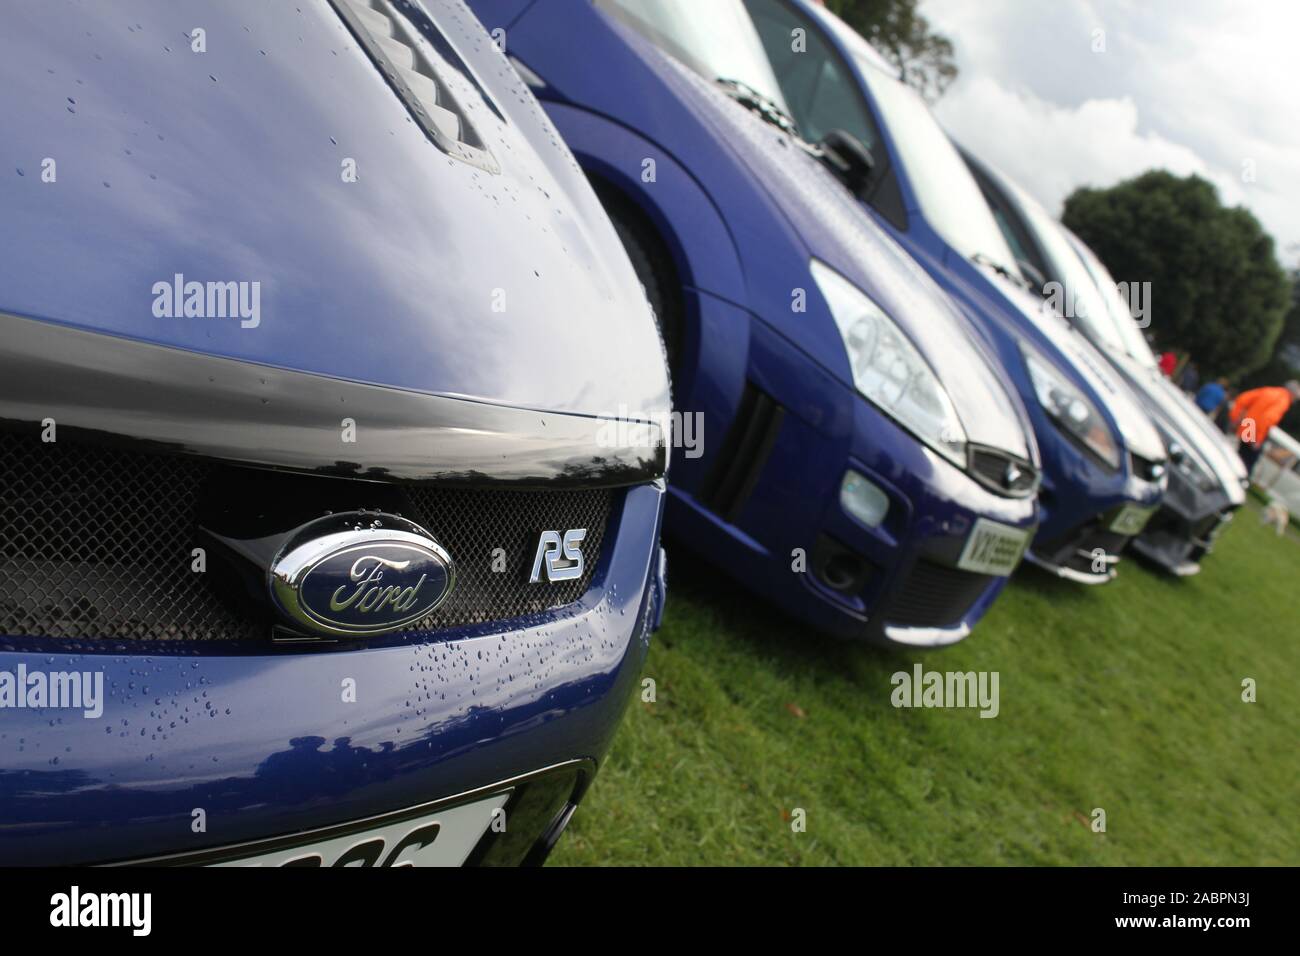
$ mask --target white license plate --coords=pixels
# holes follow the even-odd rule
[[[216,866],[254,867],[305,866],[312,867],[354,866],[459,866],[465,861],[496,818],[500,817],[510,792],[506,791],[475,802],[325,838],[286,846],[212,864]]]
[[[960,569],[976,573],[1000,576],[1009,576],[1019,563],[1030,538],[1030,530],[1011,527],[980,517],[975,522],[957,564]]]
[[[1109,531],[1128,536],[1132,536],[1140,533],[1156,509],[1152,507],[1140,506],[1130,504],[1124,506],[1112,521],[1109,527]]]

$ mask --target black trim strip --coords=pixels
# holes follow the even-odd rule
[[[535,411],[348,381],[177,349],[0,313],[0,427],[39,429],[44,418],[56,421],[58,439],[91,439],[145,451],[182,453],[247,465],[377,481],[432,482],[485,485],[613,487],[644,483],[664,476],[668,454],[661,427],[648,422],[643,429],[612,429],[601,418]],[[628,431],[643,433],[645,444],[614,446],[611,438]],[[341,442],[343,417],[356,421],[357,443]]]
[[[734,522],[752,492],[774,445],[786,411],[772,398],[751,384],[747,383],[731,427],[703,489],[702,499],[708,507],[728,522]]]

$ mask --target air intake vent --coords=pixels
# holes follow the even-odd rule
[[[1140,456],[1135,453],[1130,453],[1131,471],[1143,480],[1150,482],[1158,482],[1165,472],[1165,466],[1163,462],[1155,461]]]
[[[374,61],[424,132],[442,150],[452,156],[490,172],[499,172],[499,167],[438,72],[433,61],[421,48],[420,35],[424,32],[426,41],[441,37],[430,22],[420,31],[395,8],[400,7],[414,16],[417,12],[406,0],[330,0],[331,4],[364,49]],[[476,86],[465,65],[444,40],[441,44],[431,43],[434,49],[452,59],[447,67],[463,74]]]
[[[998,578],[944,566],[922,559],[915,566],[893,596],[885,616],[891,624],[910,627],[952,627],[962,622],[975,604]]]
[[[1025,460],[1009,455],[1001,450],[982,446],[969,445],[970,472],[978,481],[998,494],[1011,497],[1028,497],[1034,494],[1038,488],[1039,476],[1036,468]]]
[[[774,399],[747,383],[735,418],[704,485],[701,496],[704,503],[719,516],[730,522],[735,520],[757,481],[775,442],[786,411]]]

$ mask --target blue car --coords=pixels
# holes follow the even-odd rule
[[[963,151],[963,156],[981,188],[1007,240],[1026,270],[1049,301],[1056,299],[1065,318],[1096,346],[1125,384],[1142,399],[1166,445],[1170,462],[1168,487],[1160,508],[1131,544],[1133,551],[1156,566],[1179,577],[1199,573],[1201,560],[1210,553],[1215,539],[1245,501],[1246,470],[1234,448],[1191,399],[1159,370],[1156,359],[1130,309],[1140,302],[1140,289],[1126,296],[1091,250],[1005,175]]]
[[[0,864],[167,863],[316,866],[540,862],[580,801],[629,701],[664,597],[659,534],[667,456],[668,375],[654,318],[608,218],[533,99],[462,4],[448,0],[237,4],[46,2],[9,9],[0,39],[4,234],[0,285]],[[603,410],[645,409],[637,429],[608,429]]]
[[[1023,407],[1001,383],[1002,372],[953,303],[855,203],[832,173],[831,161],[793,135],[759,40],[739,0],[481,2],[471,4],[539,98],[610,213],[660,319],[674,374],[675,439],[667,515],[667,530],[719,569],[824,633],[909,647],[947,644],[964,638],[1001,590],[1035,529],[1039,460]]]
[[[842,153],[857,153],[854,177],[844,179],[864,206],[969,313],[991,345],[1029,413],[1042,457],[1041,523],[1026,558],[1057,576],[1091,585],[1112,580],[1121,552],[1157,509],[1167,481],[1165,446],[1143,409],[1092,345],[1027,290],[1017,263],[968,169],[920,96],[897,79],[896,71],[862,38],[821,5],[807,0],[745,0],[768,54],[791,117],[805,138]]]

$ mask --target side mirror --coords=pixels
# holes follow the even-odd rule
[[[828,132],[819,144],[822,151],[822,161],[841,182],[856,196],[864,199],[873,178],[875,162],[869,148],[856,137],[843,130],[835,129]]]

